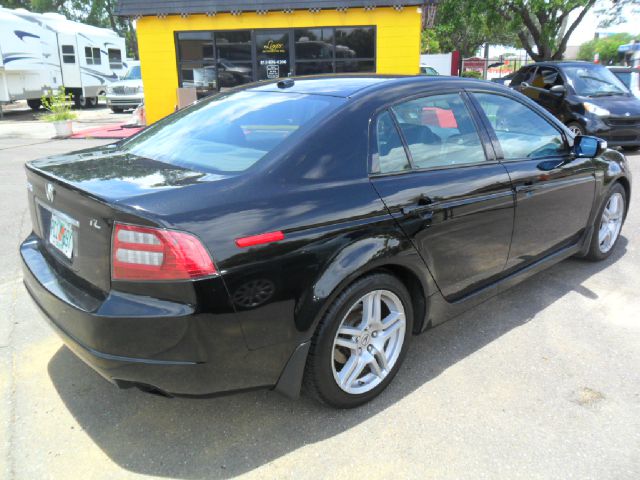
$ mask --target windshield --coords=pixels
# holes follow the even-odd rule
[[[140,80],[141,78],[141,73],[140,66],[132,66],[127,72],[124,78],[126,80]]]
[[[631,72],[616,72],[615,75],[629,88],[631,88]]]
[[[628,91],[624,84],[609,70],[605,67],[594,65],[587,65],[583,66],[566,66],[562,68],[567,78],[569,83],[574,89],[578,95],[591,97],[617,95],[627,95]]]
[[[226,174],[237,173],[247,169],[269,153],[276,150],[284,140],[306,125],[312,126],[316,119],[326,115],[346,100],[336,97],[278,92],[262,92],[243,91],[226,95],[221,95],[207,99],[162,120],[122,144],[124,150],[136,155],[204,172]]]

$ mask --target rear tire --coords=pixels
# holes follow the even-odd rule
[[[594,224],[594,230],[592,236],[589,250],[585,258],[592,261],[601,261],[609,257],[614,250],[618,242],[622,226],[624,222],[626,205],[626,192],[624,188],[620,183],[616,183],[609,191],[602,205],[598,211]]]
[[[412,334],[413,322],[413,313],[410,295],[403,283],[393,276],[385,273],[375,273],[367,276],[350,285],[334,300],[321,321],[313,337],[305,371],[304,390],[321,402],[337,408],[353,408],[372,400],[386,388],[398,371],[406,354]]]
[[[95,108],[98,104],[98,97],[88,97],[87,100],[87,104],[88,108]]]
[[[27,103],[30,108],[34,111],[39,111],[41,107],[42,103],[41,99],[27,99]]]
[[[82,95],[74,95],[74,101],[76,108],[83,108],[81,109],[87,108],[88,104],[88,98]]]
[[[624,151],[633,152],[640,150],[640,146],[636,145],[637,146],[624,146],[622,147]]]

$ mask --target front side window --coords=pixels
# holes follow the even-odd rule
[[[376,124],[376,151],[373,156],[372,169],[373,173],[387,173],[398,172],[411,169],[410,164],[401,138],[391,115],[387,110],[377,117]]]
[[[553,126],[544,118],[527,106],[513,99],[501,95],[485,93],[473,93],[491,124],[501,146],[505,160],[533,158],[562,155],[568,153],[568,148],[560,131]]]
[[[537,69],[537,70],[531,82],[532,86],[537,88],[549,90],[554,86],[565,84],[558,70],[554,68],[546,67],[541,67]]]
[[[326,96],[285,93],[243,91],[228,95],[215,97],[198,103],[164,119],[149,127],[142,133],[123,143],[122,148],[132,154],[199,171],[221,174],[237,174],[247,169],[271,152],[276,151],[287,138],[304,126],[312,126],[318,118],[323,117],[346,100],[341,98]]]
[[[514,87],[519,85],[523,82],[528,81],[531,74],[535,67],[523,67],[518,71],[510,82],[509,86]]]
[[[486,160],[485,153],[474,122],[463,100],[459,94],[436,95],[417,99],[394,106],[392,110],[396,117],[416,168],[430,168],[481,162]]]

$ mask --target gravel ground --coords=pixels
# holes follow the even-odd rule
[[[294,402],[272,392],[262,391],[204,400],[162,398],[132,390],[120,391],[108,384],[67,350],[40,317],[22,285],[16,246],[29,230],[23,162],[51,153],[70,151],[106,142],[79,140],[54,141],[3,137],[0,129],[0,247],[0,345],[0,477],[12,479],[122,478],[167,477],[186,479],[243,476],[254,478],[512,478],[640,479],[640,216],[638,187],[633,194],[632,208],[617,250],[608,261],[597,264],[569,259],[457,318],[414,339],[406,362],[389,389],[372,403],[353,411],[333,411],[304,398]],[[640,178],[639,155],[629,158],[636,178]]]

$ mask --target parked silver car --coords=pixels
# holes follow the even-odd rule
[[[120,113],[128,109],[134,109],[144,102],[144,95],[139,62],[131,62],[130,68],[122,80],[110,84],[107,88],[107,96],[106,94],[107,106],[115,113]]]

